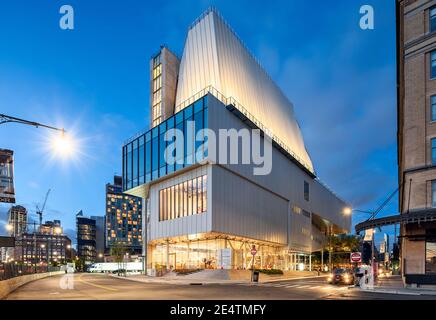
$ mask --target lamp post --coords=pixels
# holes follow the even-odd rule
[[[37,128],[41,127],[53,130],[62,132],[64,135],[65,131],[63,128],[59,128],[36,122],[23,119],[6,115],[4,114],[0,114],[0,126],[1,124],[12,123],[17,123],[32,126]]]

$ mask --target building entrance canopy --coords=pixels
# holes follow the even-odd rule
[[[422,210],[415,210],[408,213],[370,220],[357,224],[355,228],[356,233],[369,229],[377,228],[390,225],[400,224],[421,223],[428,222],[432,222],[436,221],[436,209],[426,209]]]

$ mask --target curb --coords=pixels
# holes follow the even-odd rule
[[[260,282],[258,283],[272,283],[286,281],[300,280],[307,279],[311,279],[324,278],[328,276],[326,275],[321,275],[319,276],[311,276],[301,277],[291,278],[277,279]]]
[[[399,290],[394,290],[376,289],[362,289],[360,290],[364,292],[377,293],[393,294],[402,295],[411,295],[415,296],[428,295],[436,295],[436,293],[431,293],[413,292],[407,292]]]

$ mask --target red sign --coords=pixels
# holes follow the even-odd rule
[[[251,250],[251,253],[254,257],[257,253],[257,251],[254,245],[253,246]]]
[[[354,252],[350,254],[350,258],[351,262],[356,263],[361,263],[362,261],[362,256],[360,252]]]

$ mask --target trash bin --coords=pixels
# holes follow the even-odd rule
[[[259,271],[254,271],[253,274],[253,282],[259,282]]]

